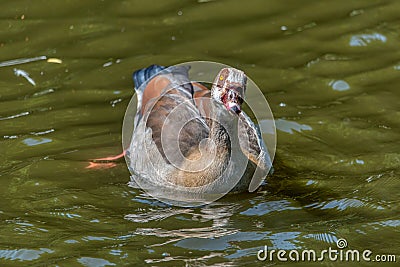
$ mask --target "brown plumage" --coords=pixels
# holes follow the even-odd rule
[[[241,109],[246,87],[246,77],[243,72],[232,68],[222,69],[216,78],[211,90],[199,83],[190,81],[188,77],[188,69],[183,67],[173,67],[156,75],[148,82],[136,89],[138,94],[138,112],[135,123],[135,129],[129,150],[130,158],[129,166],[135,176],[151,184],[167,187],[179,187],[183,190],[197,188],[202,192],[206,191],[219,192],[233,180],[233,184],[229,189],[236,192],[247,191],[255,173],[256,178],[265,177],[271,165],[270,159],[258,129],[250,119]]]

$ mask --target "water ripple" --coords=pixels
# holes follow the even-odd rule
[[[384,43],[387,41],[387,37],[382,34],[378,33],[372,33],[370,34],[365,34],[353,35],[350,40],[349,45],[352,46],[366,46],[371,43],[374,42],[379,42]]]
[[[260,203],[240,213],[240,214],[250,216],[261,216],[269,213],[278,211],[295,210],[301,209],[301,207],[296,207],[292,206],[292,203],[286,200],[281,200],[279,201],[271,201],[263,203]]]
[[[116,266],[116,264],[104,259],[99,258],[87,257],[82,257],[76,260],[84,266],[93,267],[99,267],[112,266]]]
[[[46,253],[54,253],[54,251],[50,249],[46,248],[41,248],[37,250],[31,249],[16,249],[4,250],[0,250],[0,259],[12,260],[29,261],[35,260],[40,258],[41,254]]]

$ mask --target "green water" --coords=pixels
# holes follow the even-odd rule
[[[313,249],[317,251],[336,246],[336,239],[345,238],[350,249],[371,250],[374,254],[397,254],[397,263],[374,263],[378,266],[395,266],[400,260],[400,141],[400,1],[394,1],[115,1],[22,1],[2,1],[0,12],[0,62],[42,56],[61,59],[61,64],[40,61],[0,67],[0,266],[260,266],[288,264],[277,260],[264,262],[257,261],[257,251],[267,245],[272,249]],[[124,113],[132,92],[131,71],[154,63],[166,65],[195,60],[207,60],[225,63],[244,70],[263,90],[277,121],[278,142],[274,173],[258,193],[229,196],[202,208],[178,208],[165,205],[128,186],[129,173],[123,160],[100,169],[88,168],[91,159],[121,153],[121,130]],[[347,264],[327,260],[317,263],[297,263],[306,266],[317,265],[334,266]],[[28,79],[14,74],[14,68],[28,72],[36,87]],[[345,265],[375,265],[366,262]]]

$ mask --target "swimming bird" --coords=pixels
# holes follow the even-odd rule
[[[167,68],[156,64],[134,72],[133,79],[137,96],[137,108],[131,142],[127,149],[128,167],[133,175],[132,180],[150,184],[154,187],[174,188],[185,191],[218,193],[227,191],[234,192],[254,191],[258,186],[260,181],[267,175],[272,163],[259,129],[242,109],[247,83],[247,76],[243,71],[233,68],[222,68],[216,76],[210,90],[199,82],[189,81],[189,66],[174,66]]]

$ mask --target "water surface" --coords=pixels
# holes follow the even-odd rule
[[[375,254],[400,254],[400,193],[400,90],[400,1],[235,1],[55,1],[5,1],[0,11],[0,118],[0,266],[143,266],[263,266],[280,262],[259,262],[255,253],[266,245],[274,249],[313,249],[318,251],[335,246],[338,238],[345,238],[352,249],[370,249]],[[88,169],[91,159],[121,153],[121,127],[125,109],[132,95],[131,71],[154,63],[168,65],[193,60],[207,60],[225,63],[244,70],[263,90],[277,121],[278,142],[274,173],[257,193],[229,196],[207,206],[198,208],[178,208],[165,205],[128,186],[129,173],[123,161]],[[7,60],[37,58],[29,63]],[[57,58],[63,62],[47,62],[44,58]],[[332,262],[324,261],[323,265],[332,266]]]

